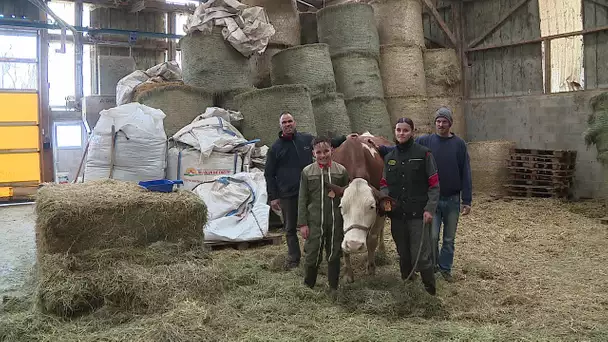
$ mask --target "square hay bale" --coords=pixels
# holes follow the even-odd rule
[[[473,190],[476,193],[483,193],[494,196],[502,196],[506,194],[504,185],[508,184],[509,178],[509,170],[507,166],[511,148],[515,148],[515,143],[510,141],[494,140],[496,141],[487,141],[471,142],[467,144],[470,162],[472,176]]]
[[[36,238],[38,254],[55,253],[75,253],[95,248],[109,248],[143,246],[159,241],[179,242],[191,245],[203,242],[203,227],[207,221],[207,208],[203,201],[192,193],[184,191],[169,193],[150,192],[134,183],[112,180],[100,180],[75,184],[51,184],[43,186],[38,192],[36,198]]]

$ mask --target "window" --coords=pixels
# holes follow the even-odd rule
[[[37,87],[38,75],[37,62],[37,37],[15,31],[15,34],[9,33],[0,35],[0,89],[35,90]]]
[[[68,24],[73,26],[75,23],[75,11],[74,2],[69,2],[53,1],[48,3],[48,7],[58,16],[64,21]],[[60,34],[62,30],[48,30],[49,34]],[[56,24],[55,20],[49,14],[47,22]],[[66,35],[72,35],[72,32],[70,30],[66,30]]]
[[[75,63],[74,50],[74,44],[66,42],[65,46],[66,50],[65,53],[55,51],[61,48],[61,43],[57,42],[53,42],[49,44],[48,59],[49,66],[48,70],[49,90],[49,103],[51,107],[65,107],[66,103],[66,96],[75,96],[75,82],[74,67]]]
[[[56,125],[56,142],[58,148],[82,148],[82,129],[81,125]]]

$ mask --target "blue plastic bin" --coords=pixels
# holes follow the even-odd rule
[[[178,184],[183,184],[183,180],[178,180],[174,181],[166,179],[159,179],[161,180],[145,181],[141,181],[137,184],[151,191],[160,192],[164,192],[168,193],[173,191],[173,185]]]

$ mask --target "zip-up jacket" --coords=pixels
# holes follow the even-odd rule
[[[411,139],[405,143],[399,144],[384,157],[385,164],[381,184],[381,191],[397,201],[397,207],[391,215],[403,215],[407,218],[422,218],[424,211],[435,213],[440,194],[439,179],[435,162],[430,149],[416,143]]]
[[[331,178],[331,183],[343,187],[347,186],[349,182],[349,176],[345,167],[338,163],[332,161],[329,167],[322,167],[317,163],[311,164],[302,170],[299,192],[297,226],[305,225],[317,227],[328,226],[334,225],[342,230],[342,220],[339,206],[340,202],[340,198],[336,197],[333,198],[329,197],[329,189],[327,185]]]
[[[282,132],[279,133],[279,137],[273,144],[269,150],[267,156],[264,174],[266,179],[269,200],[298,196],[301,171],[313,162],[312,147],[313,136],[308,133],[301,133],[296,131],[292,136],[283,136]],[[346,140],[346,136],[342,136],[332,140],[332,147],[338,147]]]

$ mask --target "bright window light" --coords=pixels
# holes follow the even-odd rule
[[[56,139],[58,148],[75,147],[82,147],[82,129],[80,125],[56,125]]]

